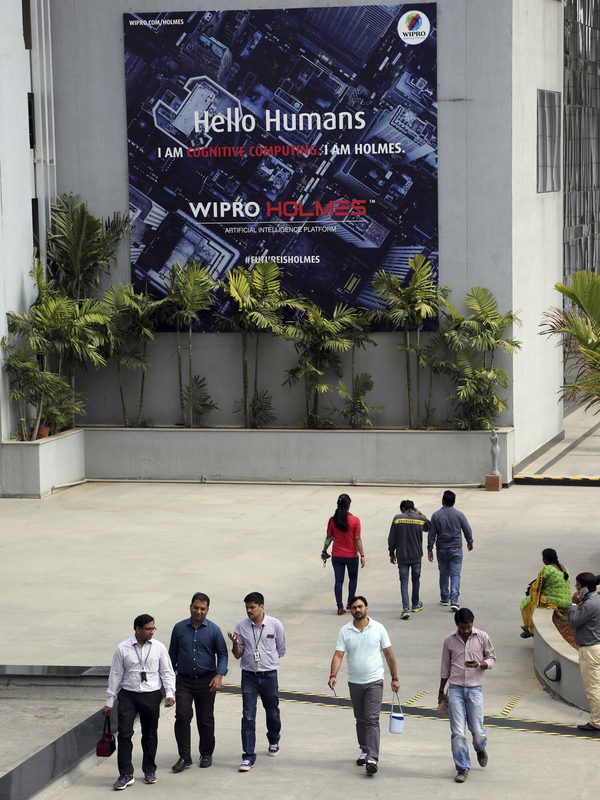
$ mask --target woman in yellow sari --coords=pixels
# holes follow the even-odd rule
[[[521,638],[528,638],[533,636],[533,614],[536,608],[554,608],[562,611],[569,607],[572,595],[570,587],[569,575],[566,569],[559,561],[557,554],[554,549],[549,548],[542,551],[542,559],[544,565],[531,585],[528,594],[522,601],[520,606],[523,622]]]

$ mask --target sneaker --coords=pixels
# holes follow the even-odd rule
[[[359,758],[355,761],[358,766],[363,766],[366,764],[368,757],[368,753],[365,751],[361,751]]]
[[[145,773],[145,779],[144,779],[146,784],[152,784],[156,783],[156,774],[152,772],[148,772],[150,773]]]
[[[487,765],[488,761],[488,757],[487,753],[485,749],[481,751],[477,752],[477,758],[479,765],[483,768]]]
[[[366,773],[371,775],[375,774],[378,770],[378,762],[371,758],[369,758],[366,764]]]
[[[408,609],[404,609],[402,613],[401,618],[403,620],[409,619],[410,618],[410,614]]]
[[[449,601],[440,600],[440,605],[444,606],[448,606],[449,605]]]
[[[249,771],[251,769],[255,766],[255,762],[250,759],[243,759],[243,760],[238,769],[238,771],[243,772]]]
[[[423,602],[419,602],[417,605],[412,607],[411,610],[414,613],[416,613],[422,610],[423,608]]]
[[[128,786],[134,783],[134,779],[133,775],[121,775],[114,784],[113,787],[116,790],[124,790]]]
[[[459,610],[460,608],[459,604],[456,602],[455,602],[450,605],[451,610],[455,612]]]
[[[466,780],[468,776],[468,770],[464,769],[459,769],[455,778],[455,782],[460,783],[464,783]]]
[[[268,751],[268,755],[272,757],[274,757],[278,756],[280,750],[279,746],[276,742],[275,744],[269,744]]]
[[[342,608],[338,608],[337,613],[339,615],[343,615],[346,613],[346,609]]]

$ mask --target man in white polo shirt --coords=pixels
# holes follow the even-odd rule
[[[329,686],[332,690],[337,682],[337,676],[344,654],[347,653],[348,675],[348,684],[355,717],[358,742],[361,752],[356,762],[359,767],[365,765],[367,774],[374,775],[378,769],[380,733],[379,721],[383,692],[384,669],[382,652],[390,670],[392,691],[397,692],[400,686],[397,675],[396,664],[389,637],[384,626],[367,616],[368,606],[366,599],[362,596],[351,598],[350,605],[351,613],[354,619],[340,630],[330,672]]]

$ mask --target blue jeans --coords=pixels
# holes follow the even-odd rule
[[[408,590],[409,572],[412,572],[412,607],[418,606],[419,601],[420,579],[421,571],[421,560],[411,564],[398,564],[399,575],[403,610],[409,610],[409,594]]]
[[[248,671],[242,669],[241,687],[242,691],[243,711],[241,726],[241,733],[243,752],[243,759],[249,759],[254,763],[256,759],[255,749],[256,739],[255,724],[258,697],[260,696],[266,715],[268,744],[275,744],[279,742],[281,725],[278,695],[278,679],[276,670],[259,674]]]
[[[467,742],[465,722],[471,732],[475,751],[480,752],[485,749],[487,742],[486,730],[484,726],[483,695],[481,686],[471,687],[466,687],[450,684],[448,692],[449,714],[452,752],[455,764],[457,770],[470,770],[471,766]]]
[[[332,563],[335,579],[334,589],[335,597],[338,609],[343,608],[343,584],[346,567],[347,568],[349,580],[348,595],[348,601],[355,596],[356,591],[359,563],[359,557],[349,558],[332,556]]]
[[[463,555],[462,547],[453,549],[437,549],[437,557],[439,573],[440,598],[444,602],[457,603],[460,591],[460,574],[462,565]]]

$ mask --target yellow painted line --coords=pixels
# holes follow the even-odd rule
[[[416,701],[429,693],[428,691],[423,691],[412,698],[408,700],[402,705],[407,706],[413,705],[412,704]]]
[[[523,696],[517,695],[510,701],[500,713],[500,716],[507,716],[510,712]]]

